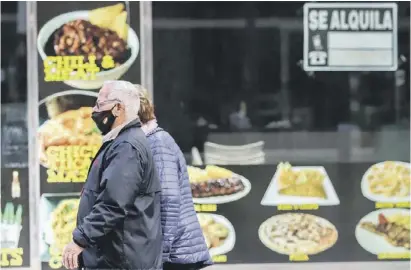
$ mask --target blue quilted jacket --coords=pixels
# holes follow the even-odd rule
[[[194,208],[192,196],[185,159],[180,149],[170,134],[162,129],[157,127],[146,134],[148,140],[151,148],[155,164],[158,171],[161,183],[161,218],[163,234],[163,262],[168,262],[182,264],[199,264],[200,268],[205,267],[212,264],[209,252]]]

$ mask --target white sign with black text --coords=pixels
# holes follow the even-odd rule
[[[396,3],[352,3],[347,2],[343,3],[306,3],[304,6],[304,71],[395,71],[398,65],[397,30],[398,16]]]

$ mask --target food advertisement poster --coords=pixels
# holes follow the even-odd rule
[[[39,60],[39,126],[37,132],[40,147],[38,156],[40,165],[40,243],[40,257],[43,269],[61,269],[61,250],[71,239],[71,233],[75,226],[79,195],[86,178],[90,164],[102,143],[102,136],[91,118],[92,107],[95,105],[98,92],[105,80],[126,80],[140,84],[140,41],[139,2],[118,1],[100,2],[82,1],[62,2],[37,2],[38,31],[37,40],[37,48]]]
[[[1,268],[7,268],[30,267],[30,224],[29,197],[29,193],[28,168],[2,168],[1,175],[1,191],[0,220],[1,224],[0,241],[1,252],[0,263]]]
[[[338,262],[402,260],[406,261],[410,259],[410,162],[386,161],[376,164],[362,163],[292,164],[285,162],[275,165],[224,166],[188,167],[190,182],[196,210],[211,255],[215,263],[287,263],[310,262]]]

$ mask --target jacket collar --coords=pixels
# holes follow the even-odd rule
[[[108,141],[113,140],[120,134],[126,130],[132,128],[140,128],[141,126],[141,124],[138,118],[133,120],[132,120],[121,125],[120,125],[113,129],[103,137],[103,142],[107,142]]]
[[[146,137],[150,137],[152,135],[156,134],[157,132],[164,131],[162,128],[158,127],[152,130],[148,133],[147,132]]]
[[[142,129],[143,131],[146,135],[158,127],[157,121],[158,120],[154,119],[147,122],[147,123],[142,125]]]

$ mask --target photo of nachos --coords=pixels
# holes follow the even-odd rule
[[[296,166],[292,165],[288,162],[281,162],[277,165],[277,169],[262,199],[261,204],[269,206],[276,206],[284,204],[297,205],[304,205],[311,204],[329,206],[334,205],[338,205],[340,201],[329,176],[326,170],[323,166]]]
[[[324,183],[326,176],[322,171],[315,168],[302,168],[298,170],[292,167],[290,163],[286,162],[285,163],[281,163],[276,167],[279,172],[278,180],[279,178],[278,184],[279,194],[291,196],[314,197],[325,199],[328,198],[324,188]]]

